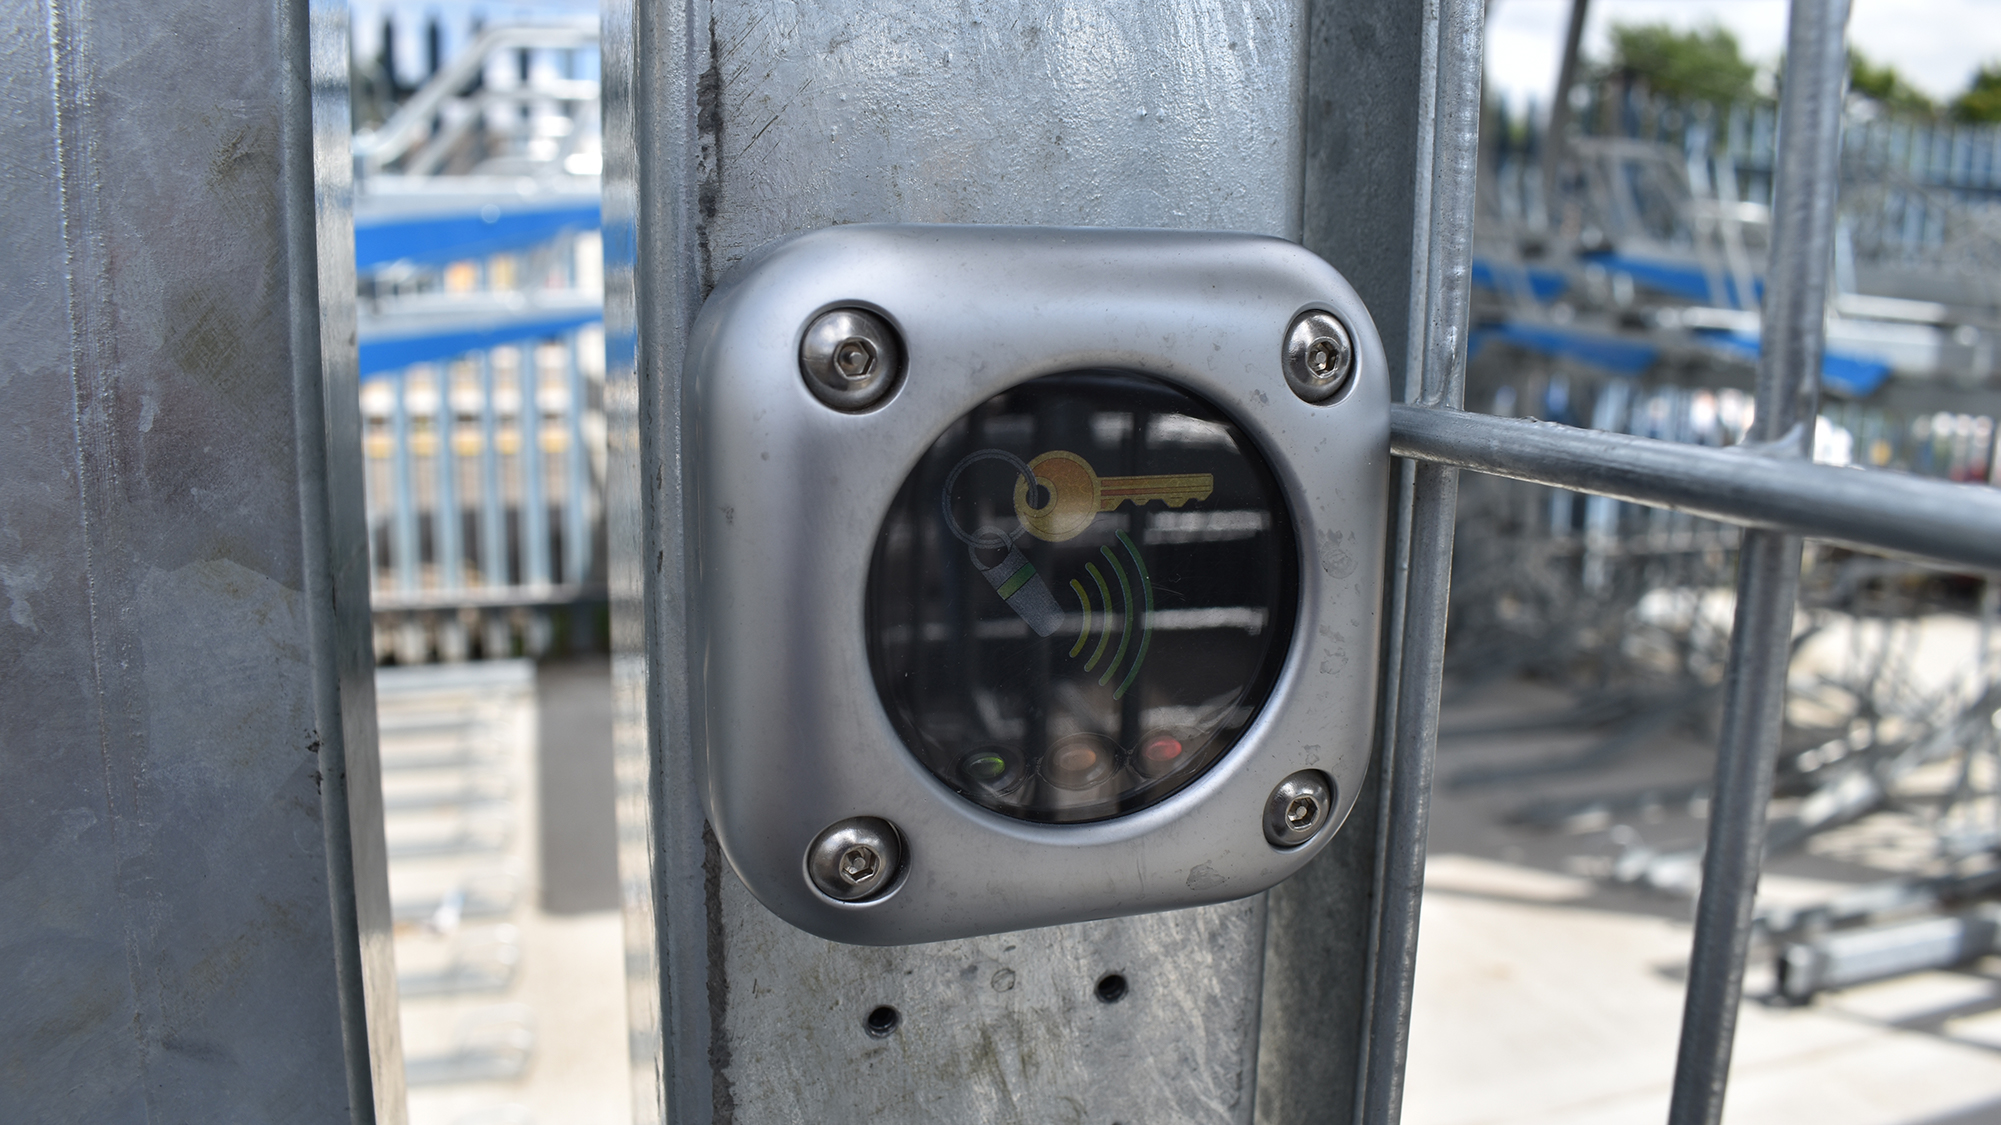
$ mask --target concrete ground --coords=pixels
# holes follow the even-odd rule
[[[1448,698],[1432,833],[1404,1121],[1414,1125],[1660,1122],[1667,1108],[1690,932],[1688,899],[1610,886],[1602,878],[1622,842],[1670,848],[1702,838],[1701,810],[1669,800],[1647,810],[1577,819],[1561,832],[1520,826],[1509,816],[1531,801],[1655,785],[1665,791],[1708,775],[1710,747],[1689,732],[1670,732],[1594,772],[1546,773],[1531,781],[1466,786],[1473,770],[1556,761],[1601,739],[1602,732],[1492,728],[1574,705],[1569,695],[1531,684],[1507,683]],[[403,902],[438,899],[440,886],[473,885],[502,871],[515,902],[502,917],[406,918],[397,946],[405,974],[449,964],[505,928],[516,967],[506,988],[405,1000],[406,1052],[419,1070],[474,1046],[496,1067],[522,1063],[515,1074],[417,1084],[410,1095],[413,1125],[611,1124],[629,1121],[614,826],[609,681],[604,661],[384,671],[385,759],[471,747],[485,756],[475,775],[390,771],[389,794],[505,778],[512,832],[498,844],[467,818],[392,812],[391,837],[420,847],[456,832],[471,843],[464,854],[396,859],[391,886]],[[1819,1125],[1958,1125],[2001,1120],[2001,961],[1826,994],[1802,1009],[1767,1003],[1772,974],[1760,955],[1742,1011],[1726,1120],[1734,1125],[1807,1121]],[[1826,836],[1805,853],[1775,863],[1761,888],[1768,900],[1813,901],[1893,871],[1913,853],[1914,827],[1882,815]]]
[[[536,665],[515,661],[383,669],[378,675],[392,900],[398,911],[396,944],[411,1125],[625,1125],[630,1119],[622,926],[614,850],[609,670],[601,660]]]
[[[1507,720],[1571,707],[1571,698],[1535,685],[1505,682],[1448,702],[1440,755],[1420,944],[1404,1121],[1412,1125],[1660,1122],[1666,1117],[1691,932],[1689,899],[1609,886],[1601,878],[1622,841],[1669,848],[1700,840],[1707,825],[1685,804],[1579,820],[1566,832],[1511,824],[1509,815],[1533,800],[1699,781],[1712,769],[1712,751],[1690,733],[1671,732],[1596,772],[1550,773],[1511,784],[1464,785],[1479,769],[1556,761],[1604,737],[1589,731],[1493,731]],[[1725,1117],[1733,1125],[1806,1121],[1819,1125],[1941,1125],[2001,1120],[2001,960],[1845,990],[1794,1009],[1768,1002],[1774,976],[1761,955],[1754,960],[1741,1013]],[[1805,853],[1773,863],[1761,884],[1762,901],[1816,902],[1845,887],[1884,878],[1912,851],[1913,827],[1885,814],[1827,835]]]

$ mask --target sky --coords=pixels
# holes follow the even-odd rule
[[[1964,90],[1980,64],[2001,61],[2001,0],[1852,0],[1848,40],[1875,64],[1892,63],[1911,85],[1941,102]],[[1571,0],[1491,0],[1487,33],[1487,82],[1490,95],[1499,94],[1517,111],[1531,100],[1546,107],[1553,91]],[[1716,23],[1734,32],[1747,58],[1769,69],[1784,51],[1787,0],[1591,0],[1584,44],[1585,57],[1603,59],[1609,55],[1608,27],[1613,23],[1664,23],[1690,28]]]

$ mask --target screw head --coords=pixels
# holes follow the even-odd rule
[[[1334,807],[1334,785],[1327,775],[1317,770],[1303,770],[1289,776],[1279,783],[1268,798],[1263,819],[1265,835],[1272,846],[1284,848],[1296,847],[1306,842],[1327,823]]]
[[[1351,381],[1355,365],[1351,335],[1343,323],[1330,312],[1312,310],[1299,315],[1288,329],[1284,344],[1284,373],[1289,386],[1305,401],[1316,403],[1325,402],[1337,396]]]
[[[881,855],[869,845],[855,844],[844,851],[839,864],[838,873],[840,880],[847,885],[857,887],[865,886],[879,874],[881,867]]]
[[[901,372],[903,351],[894,329],[881,317],[864,309],[844,308],[823,313],[808,324],[801,342],[800,365],[808,387],[824,404],[845,411],[862,411],[881,401],[894,387]]]
[[[873,817],[856,817],[837,822],[820,833],[809,848],[806,858],[807,873],[813,885],[825,895],[843,902],[863,902],[885,893],[895,881],[904,860],[899,834],[888,821]]]
[[[851,381],[865,379],[874,367],[877,357],[875,349],[867,340],[860,337],[850,337],[841,341],[836,347],[834,355],[834,366],[843,377]]]

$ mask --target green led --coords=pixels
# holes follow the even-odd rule
[[[1008,764],[1005,758],[999,754],[990,752],[973,755],[966,763],[967,772],[975,779],[981,781],[994,781],[1007,772]]]

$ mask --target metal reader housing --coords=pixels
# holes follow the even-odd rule
[[[847,225],[775,242],[740,264],[709,297],[691,333],[687,364],[695,429],[688,460],[697,526],[694,645],[709,813],[727,862],[760,902],[793,925],[831,940],[871,946],[918,943],[1222,902],[1261,892],[1305,865],[1340,827],[1360,791],[1372,749],[1390,457],[1388,373],[1382,344],[1359,297],[1334,268],[1296,244],[1270,237],[1225,233],[941,225]],[[1131,370],[1182,388],[1222,408],[1270,462],[1286,498],[1299,551],[1298,615],[1282,671],[1251,727],[1204,775],[1160,804],[1123,816],[1081,824],[1036,824],[987,811],[940,783],[903,744],[873,686],[864,636],[865,583],[878,530],[896,492],[932,440],[968,411],[997,393],[1041,376],[1087,369]],[[818,315],[837,308],[867,309],[893,326],[905,349],[900,382],[880,401],[860,411],[831,408],[801,378],[801,336]],[[823,828],[856,817],[886,818],[900,835],[904,864],[883,894],[844,903],[815,889],[805,858]],[[1352,333],[1354,375],[1336,398],[1309,403],[1289,388],[1284,368],[1289,325],[1314,309],[1334,313]],[[1273,789],[1299,770],[1320,770],[1334,782],[1334,812],[1306,843],[1282,848],[1266,838],[1265,813]]]

